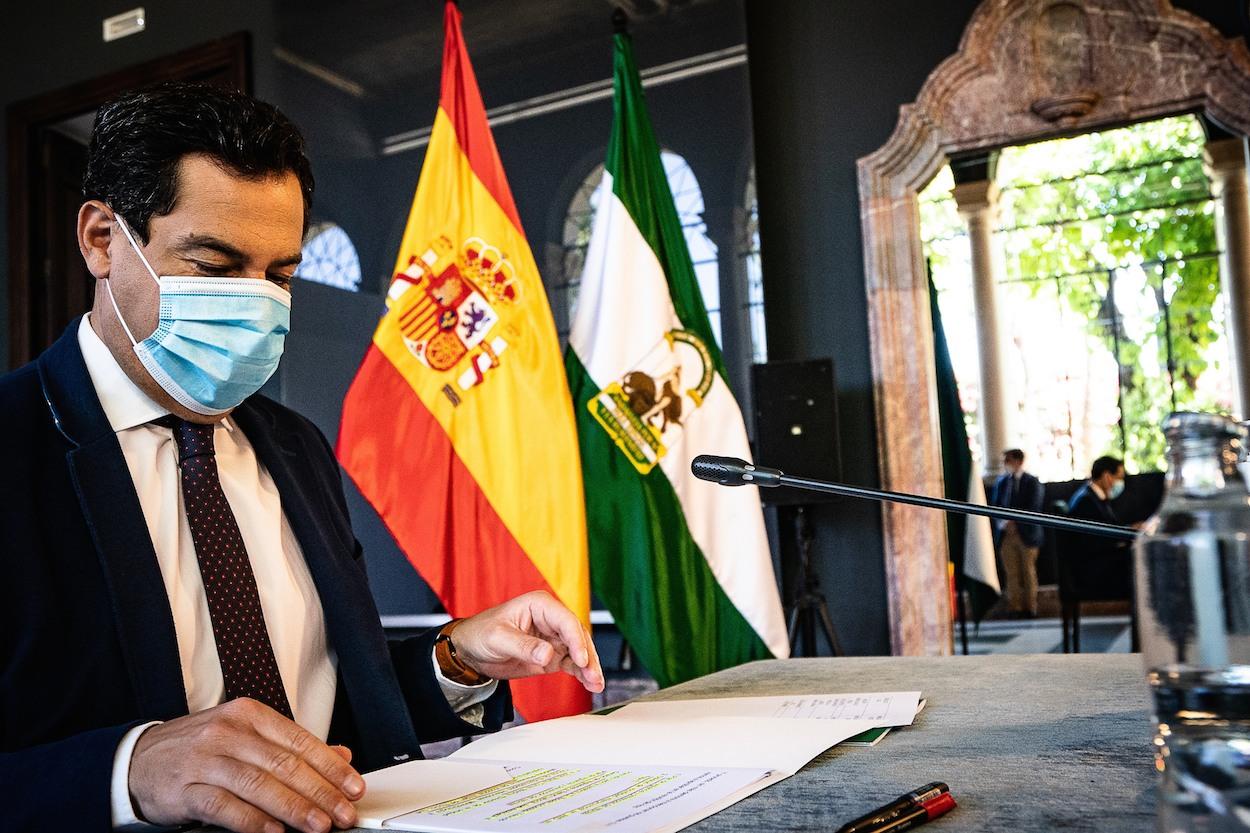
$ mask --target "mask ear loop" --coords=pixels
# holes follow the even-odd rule
[[[121,216],[115,213],[114,218],[118,226],[136,254],[153,279],[160,287],[160,279],[140,249],[126,223]],[[111,290],[111,278],[106,280],[106,290],[117,317],[133,346],[137,346],[137,342],[127,325]]]

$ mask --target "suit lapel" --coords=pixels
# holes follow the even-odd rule
[[[38,367],[44,395],[56,425],[71,446],[65,457],[82,512],[92,536],[111,599],[115,625],[142,717],[167,720],[188,713],[173,619],[161,574],[142,511],[122,450],[99,402],[77,343],[78,318],[60,339],[39,358]]]
[[[336,531],[329,520],[342,511],[331,505],[325,484],[309,461],[324,451],[308,448],[303,435],[278,430],[270,414],[252,398],[242,404],[231,414],[273,479],[281,498],[282,508],[299,543],[321,600],[329,642],[337,654],[340,676],[354,715],[367,759],[366,766],[378,767],[420,756],[419,743],[396,675],[375,605],[364,574],[354,559],[355,540]]]

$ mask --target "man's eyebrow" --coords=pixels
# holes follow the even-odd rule
[[[194,249],[206,249],[216,252],[225,256],[235,263],[243,263],[246,259],[246,255],[241,251],[223,240],[207,234],[190,233],[182,237],[175,247],[175,252],[184,253]],[[302,258],[302,253],[297,252],[277,260],[270,264],[270,268],[278,268],[298,264]]]
[[[190,233],[182,237],[175,247],[176,252],[184,253],[193,249],[208,249],[222,254],[236,262],[243,262],[246,258],[243,252],[218,238],[205,234]]]

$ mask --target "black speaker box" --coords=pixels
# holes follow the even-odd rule
[[[776,361],[753,366],[752,373],[756,433],[755,462],[760,465],[779,469],[787,474],[825,480],[841,481],[841,466],[838,436],[838,420],[833,362],[829,358],[798,361]],[[836,500],[836,496],[787,488],[763,488],[760,495],[765,503],[776,505],[814,504]]]

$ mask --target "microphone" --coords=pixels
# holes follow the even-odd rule
[[[692,461],[692,473],[698,478],[727,486],[753,485],[771,487],[779,486],[782,475],[780,470],[756,466],[736,458],[707,455],[699,455]]]
[[[737,458],[700,454],[692,460],[691,471],[697,478],[727,486],[754,485],[764,487],[782,486],[871,500],[921,506],[968,515],[975,515],[1127,540],[1134,540],[1138,534],[1132,528],[1029,511],[983,505],[906,493],[872,489],[788,475],[777,469],[758,466]]]

